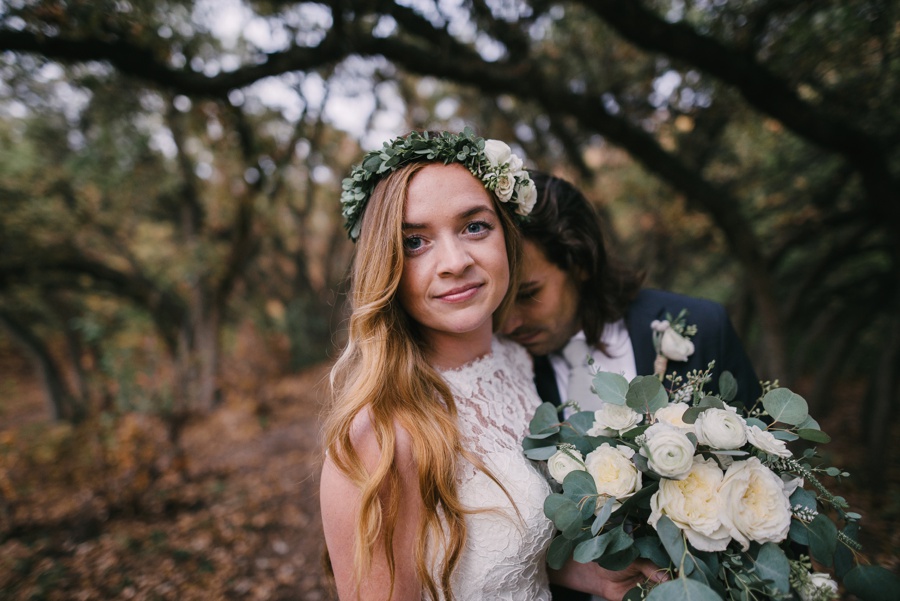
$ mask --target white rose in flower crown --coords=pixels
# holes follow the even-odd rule
[[[642,480],[641,473],[631,460],[634,454],[634,450],[625,446],[613,447],[606,442],[587,455],[585,459],[585,467],[594,480],[599,496],[595,513],[599,513],[609,496],[619,500],[629,497],[641,488]]]
[[[608,429],[621,433],[632,429],[643,420],[643,415],[637,412],[625,405],[617,405],[610,403],[604,403],[599,410],[594,412],[595,419],[592,430]]]
[[[666,423],[658,422],[650,426],[644,433],[645,441],[641,448],[641,454],[647,457],[650,468],[664,478],[680,480],[686,477],[692,468],[695,448],[690,439],[680,430]]]
[[[494,193],[501,202],[508,202],[512,197],[515,187],[515,181],[511,173],[505,173],[498,176],[496,181],[496,185],[494,189]]]
[[[689,356],[693,354],[695,349],[693,343],[671,328],[666,328],[662,335],[660,343],[660,353],[667,358],[674,361],[686,361]]]
[[[785,442],[775,438],[770,432],[761,429],[755,425],[747,427],[747,437],[749,442],[755,447],[769,454],[781,457],[792,457],[791,451],[787,449]]]
[[[823,599],[838,599],[838,584],[826,573],[811,573],[809,576],[809,582],[803,584],[797,591],[803,601],[819,601]]]
[[[517,187],[517,196],[518,206],[515,212],[521,215],[526,215],[530,214],[537,200],[537,190],[532,180],[529,179]],[[527,176],[527,172],[524,171],[517,174],[521,183],[521,177]]]
[[[666,515],[683,531],[691,544],[700,551],[723,551],[731,540],[728,528],[722,523],[722,508],[719,495],[719,486],[723,479],[723,473],[714,460],[695,456],[691,469],[686,478],[682,480],[661,479],[658,491],[651,498],[651,514],[647,521],[654,529],[661,516]]]
[[[493,139],[489,139],[485,141],[484,154],[488,160],[492,168],[496,169],[498,167],[509,161],[511,154],[511,148],[505,143],[501,141]]]
[[[562,484],[565,478],[570,472],[579,470],[584,471],[585,467],[582,454],[576,449],[568,449],[564,450],[560,449],[548,460],[547,464],[550,475],[559,483]]]
[[[510,154],[509,158],[506,165],[508,173],[514,176],[518,176],[522,171],[524,164],[522,160],[518,155],[514,154]]]
[[[741,544],[743,550],[747,550],[751,541],[762,543],[770,542],[779,543],[787,536],[791,520],[791,512],[790,503],[785,493],[783,481],[773,472],[755,457],[742,461],[735,461],[727,470],[719,489],[724,511],[722,520],[733,538]]]
[[[659,409],[655,412],[654,417],[658,423],[665,423],[683,431],[693,431],[693,424],[688,424],[683,421],[683,416],[689,407],[686,403],[680,402],[675,402]]]
[[[745,420],[737,414],[733,407],[728,406],[724,409],[714,408],[707,409],[700,414],[694,424],[694,430],[700,443],[719,450],[731,450],[741,448],[747,441],[747,429]]]

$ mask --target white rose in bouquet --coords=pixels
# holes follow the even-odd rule
[[[690,355],[694,354],[694,344],[683,336],[671,328],[666,328],[662,335],[660,343],[660,353],[667,358],[674,361],[686,361]]]
[[[576,449],[560,449],[548,460],[547,464],[549,473],[558,483],[562,484],[565,478],[570,472],[578,470],[585,470],[582,454]]]
[[[695,456],[689,474],[682,480],[662,479],[658,490],[651,499],[651,515],[647,522],[654,527],[662,515],[666,515],[683,531],[691,544],[697,549],[703,551],[723,551],[731,540],[731,535],[722,520],[722,508],[719,493],[719,486],[723,479],[723,473],[714,460]]]
[[[594,413],[595,419],[592,430],[611,430],[621,433],[632,429],[643,420],[643,415],[637,412],[625,405],[617,405],[610,403],[604,403],[599,410]],[[594,435],[603,435],[601,434],[591,434]]]
[[[603,444],[587,455],[585,459],[585,467],[594,480],[598,492],[600,496],[595,513],[599,512],[605,503],[604,497],[612,497],[619,500],[629,497],[641,488],[642,480],[641,473],[632,461],[634,450],[623,445],[614,447],[607,443]]]
[[[803,584],[797,591],[803,601],[818,601],[822,599],[838,599],[838,584],[826,573],[811,573],[809,576],[809,581]]]
[[[683,402],[677,402],[671,403],[666,406],[659,409],[655,412],[654,417],[658,423],[666,423],[682,431],[693,431],[693,425],[683,422],[683,416],[685,412],[690,406]]]
[[[767,453],[781,457],[792,457],[791,451],[787,449],[785,442],[777,439],[769,432],[761,429],[755,425],[747,427],[747,437],[749,442],[755,447]]]
[[[779,543],[787,536],[791,520],[791,512],[790,503],[784,489],[785,485],[781,478],[760,462],[758,458],[752,457],[743,461],[735,461],[727,470],[719,489],[724,510],[722,518],[732,537],[742,545],[743,550],[747,550],[751,541],[761,543],[770,542]]]
[[[493,139],[489,139],[485,141],[484,153],[492,168],[496,168],[510,160],[511,152],[511,148],[505,143],[501,141]]]
[[[737,414],[733,407],[728,407],[724,409],[714,408],[707,409],[700,414],[694,424],[694,430],[700,443],[719,450],[731,450],[741,448],[747,441],[747,429],[745,420]]]
[[[657,422],[651,426],[644,432],[645,440],[641,448],[641,454],[647,457],[649,467],[662,477],[678,480],[685,478],[691,470],[693,463],[695,447],[689,438],[681,431],[667,423]]]

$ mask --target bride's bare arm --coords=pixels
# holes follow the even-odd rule
[[[600,596],[610,601],[620,601],[629,590],[639,584],[649,582],[660,582],[668,579],[665,572],[648,560],[639,559],[623,570],[619,571],[613,571],[607,570],[592,562],[584,564],[579,563],[571,558],[561,570],[549,570],[550,581],[568,588],[585,592]]]
[[[414,563],[417,524],[423,508],[417,485],[417,477],[408,436],[404,430],[398,428],[395,461],[400,470],[401,492],[399,514],[394,535],[395,578],[393,592],[389,598],[390,578],[387,561],[381,543],[372,552],[372,566],[358,582],[354,556],[354,542],[356,538],[356,524],[360,509],[360,491],[327,457],[323,467],[320,486],[320,499],[325,538],[335,578],[339,597],[342,601],[363,600],[420,601],[422,594]],[[366,415],[359,415],[355,421],[352,435],[353,443],[370,474],[375,468],[382,452]]]

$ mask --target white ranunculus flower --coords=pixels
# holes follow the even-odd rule
[[[662,477],[678,480],[684,479],[692,469],[695,448],[690,439],[680,430],[664,422],[657,422],[649,427],[644,433],[645,441],[641,448],[641,454],[647,457],[649,467]]]
[[[666,423],[682,431],[693,431],[693,424],[688,424],[683,421],[683,416],[689,407],[686,403],[680,402],[675,402],[668,405],[657,410],[654,415],[655,420],[659,423]]]
[[[593,423],[595,424],[585,433],[589,436],[616,437],[616,433],[614,430],[604,427],[596,422]]]
[[[547,464],[550,475],[559,483],[562,484],[565,478],[570,472],[580,470],[585,470],[582,454],[576,449],[568,449],[566,450],[559,450],[548,460]]]
[[[498,199],[502,202],[508,202],[512,197],[515,186],[515,181],[512,175],[508,173],[498,175],[494,192]]]
[[[694,424],[694,430],[700,443],[718,450],[731,450],[741,448],[747,441],[747,429],[745,420],[737,414],[733,407],[728,406],[724,409],[714,408],[707,409],[700,414]]]
[[[524,164],[522,160],[519,156],[514,154],[510,154],[507,164],[508,171],[510,174],[517,175],[521,172]]]
[[[494,169],[509,161],[511,154],[511,150],[508,144],[501,141],[493,139],[487,139],[485,143],[484,153],[490,164]]]
[[[621,501],[640,490],[642,481],[641,473],[632,461],[634,450],[623,445],[615,447],[604,443],[586,456],[585,463],[586,469],[593,479],[600,497],[597,503],[595,513],[599,513],[609,496]]]
[[[647,522],[654,527],[663,514],[670,518],[685,534],[691,544],[700,551],[723,551],[731,540],[728,529],[722,521],[722,507],[718,488],[723,479],[723,473],[714,460],[695,456],[690,472],[683,480],[661,480],[659,488],[651,499],[651,514]]]
[[[827,598],[834,599],[838,599],[838,584],[826,573],[811,573],[809,576],[809,582],[801,585],[797,592],[803,601],[808,601],[819,600]]]
[[[792,452],[788,450],[784,441],[777,439],[769,432],[761,429],[755,425],[747,427],[747,437],[749,442],[755,447],[769,454],[781,457],[792,457]]]
[[[671,328],[667,328],[663,333],[660,343],[660,353],[667,358],[674,361],[686,361],[690,355],[694,354],[694,344]]]
[[[735,461],[728,469],[719,488],[720,495],[724,510],[722,519],[733,538],[741,544],[743,550],[747,550],[751,541],[762,543],[770,542],[779,543],[787,536],[791,520],[791,512],[790,503],[785,493],[783,481],[773,472],[755,457],[742,461]]]
[[[600,409],[594,412],[595,420],[592,429],[598,428],[607,429],[619,432],[624,432],[634,428],[643,419],[643,415],[637,412],[625,405],[617,405],[610,403],[603,403]]]
[[[517,197],[518,205],[516,212],[521,215],[529,215],[533,209],[537,199],[537,190],[532,180],[529,179],[520,184],[517,190]],[[522,176],[528,175],[526,172],[521,172]]]

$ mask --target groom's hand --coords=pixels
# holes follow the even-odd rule
[[[628,591],[640,584],[651,583],[657,584],[668,580],[669,576],[667,572],[646,559],[639,559],[621,571],[609,571],[596,564],[591,564],[596,568],[602,583],[602,587],[600,595],[609,601],[620,601]]]
[[[550,581],[565,587],[603,597],[609,601],[621,601],[626,593],[639,584],[664,582],[669,579],[668,573],[648,560],[640,559],[634,562],[624,569],[619,571],[607,570],[592,562],[583,564],[570,559],[561,570],[550,570]]]

